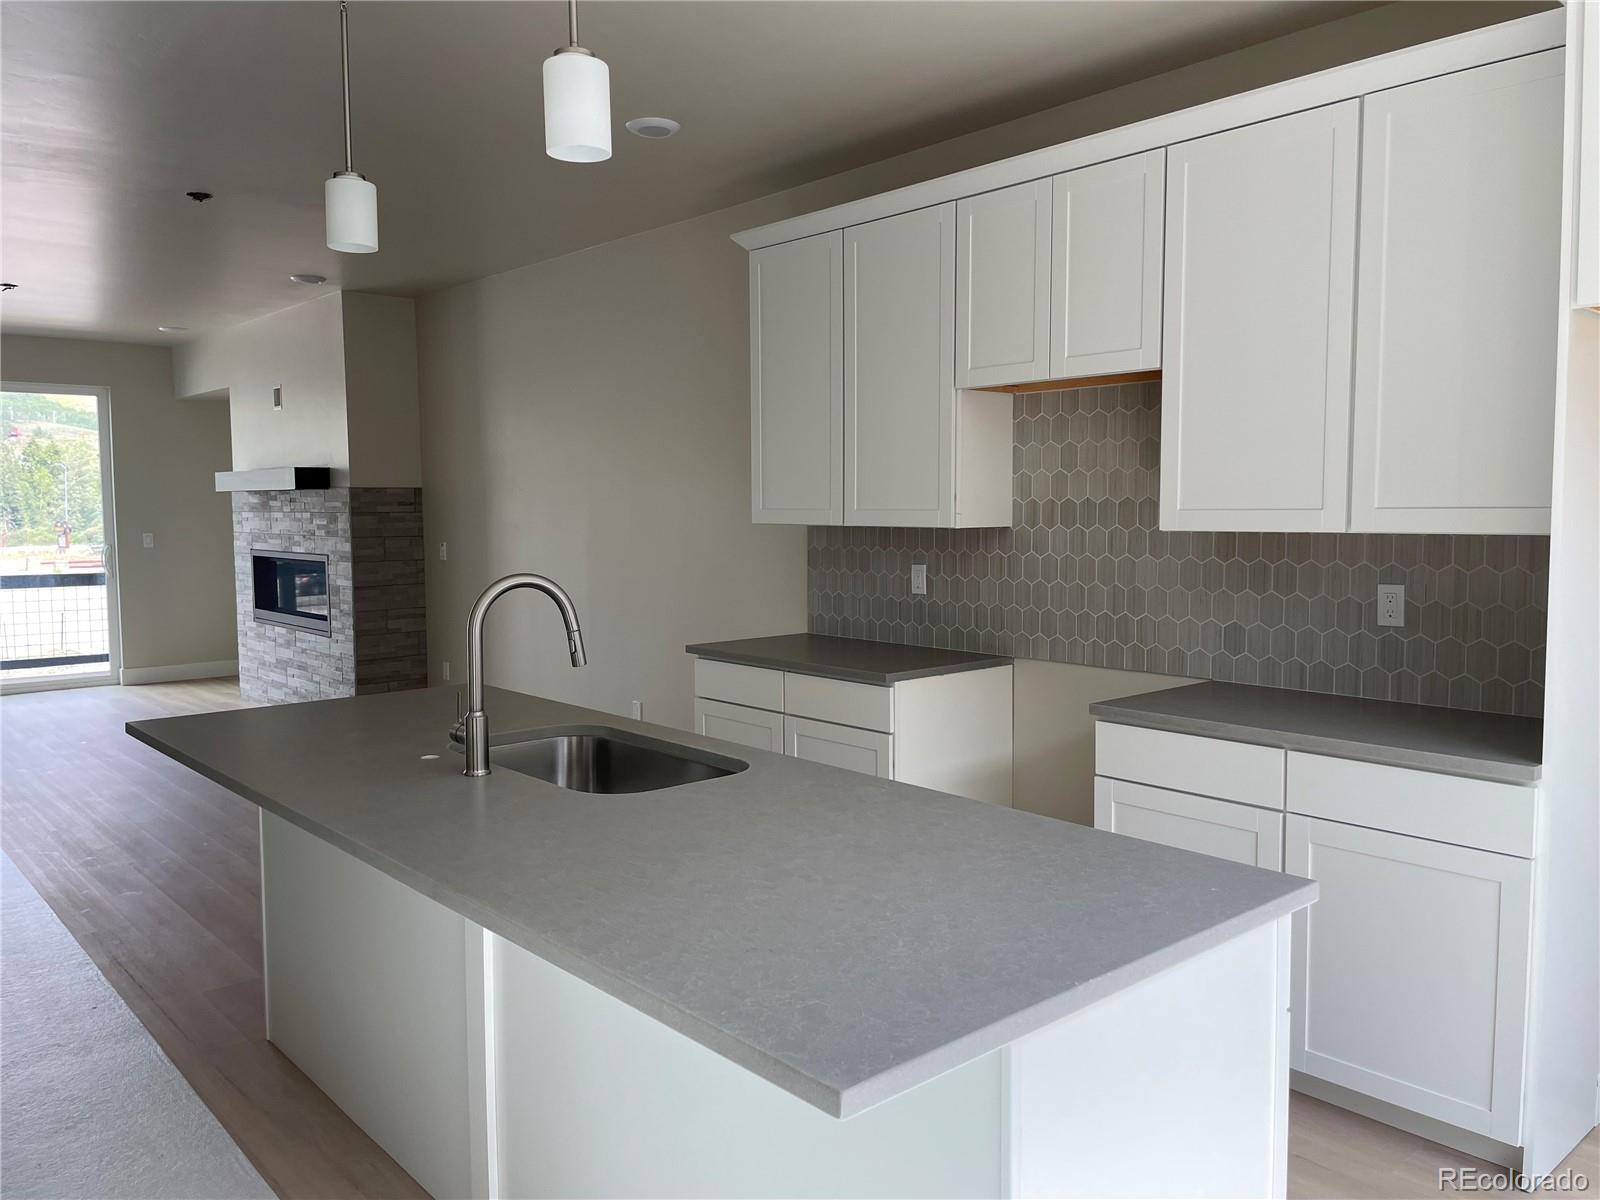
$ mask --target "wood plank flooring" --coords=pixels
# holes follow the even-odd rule
[[[122,730],[126,720],[242,706],[233,680],[185,684],[89,688],[7,696],[0,700],[0,842],[278,1195],[285,1198],[423,1197],[423,1189],[264,1037],[257,811],[254,806],[136,742]]]
[[[415,1197],[427,1194],[263,1036],[257,821],[254,806],[136,742],[122,731],[127,720],[242,706],[233,681],[90,688],[0,698],[0,842],[280,1197]],[[1438,1168],[1488,1164],[1298,1094],[1291,1099],[1290,1197],[1390,1200],[1439,1195]],[[1591,1197],[1600,1186],[1600,1144],[1593,1133],[1568,1161],[1589,1176]]]

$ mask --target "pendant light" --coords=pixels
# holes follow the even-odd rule
[[[576,0],[568,0],[569,44],[555,51],[543,66],[546,152],[550,157],[569,162],[600,162],[611,157],[611,135],[609,69],[606,63],[578,44]]]
[[[379,247],[376,186],[353,169],[350,109],[348,36],[348,13],[346,0],[340,0],[340,15],[345,153],[344,169],[334,174],[325,184],[326,241],[330,249],[345,253],[374,253]]]

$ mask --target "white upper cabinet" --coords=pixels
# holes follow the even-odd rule
[[[1553,50],[1385,91],[1363,100],[1361,227],[1350,529],[1361,531],[1548,533],[1552,478],[1560,240],[1563,79],[1562,52]]]
[[[1577,177],[1573,201],[1576,208],[1573,224],[1572,305],[1600,309],[1600,7],[1580,4],[1568,6],[1568,45],[1575,45],[1579,76],[1576,81],[1578,128],[1570,134],[1574,141],[1574,171]]]
[[[843,234],[835,231],[757,250],[750,255],[752,518],[757,523],[841,524],[843,499]]]
[[[1311,531],[1345,529],[1346,520],[1359,122],[1359,102],[1351,100],[1172,146],[1167,151],[1166,249],[1161,464],[1161,526],[1178,530]]]
[[[1042,380],[1049,369],[1048,333],[1050,293],[1051,180],[1042,179],[962,200],[957,203],[957,295],[956,386],[978,388]]]
[[[1163,373],[1159,521],[1164,530],[1524,534],[1549,532],[1561,243],[1565,20],[1540,14],[1146,121],[735,235],[751,253],[753,519],[757,521],[862,526],[1006,526],[1014,517],[1004,392],[1159,369]],[[1572,165],[1578,230],[1572,300],[1595,304],[1599,141],[1583,128]],[[1600,57],[1600,19],[1592,11],[1574,18],[1574,60]],[[1572,105],[1593,112],[1593,78]]]
[[[955,522],[954,448],[956,407],[954,377],[956,241],[957,209],[952,202],[844,230],[844,315],[845,525],[948,526]]]
[[[1155,150],[1058,175],[1053,181],[1053,212],[1049,240],[1051,258],[1049,379],[1058,379],[1151,369],[1161,366],[1161,326],[1165,150]]]

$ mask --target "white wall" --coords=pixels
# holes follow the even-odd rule
[[[417,487],[421,483],[415,304],[411,299],[362,293],[343,293],[344,368],[350,479],[354,487]]]
[[[748,367],[744,356],[745,256],[729,239],[730,217],[719,215],[472,283],[424,298],[417,312],[422,413],[430,676],[437,682],[445,659],[463,679],[464,617],[473,597],[493,578],[516,569],[547,573],[573,592],[585,628],[591,665],[572,671],[553,607],[541,597],[521,593],[502,600],[488,625],[488,680],[624,713],[631,699],[643,699],[645,718],[682,727],[691,722],[692,673],[682,647],[689,641],[792,631],[804,627],[804,529],[751,525],[748,468]],[[438,542],[449,541],[449,561],[437,559]]]
[[[229,468],[229,407],[217,399],[179,400],[173,386],[172,354],[167,347],[7,334],[0,341],[0,371],[10,381],[103,387],[109,391],[112,429],[112,467],[119,568],[123,668],[133,670],[219,662],[236,658],[231,513],[228,496],[215,493],[213,473]],[[145,531],[155,534],[155,547],[144,549],[140,538]]]
[[[1595,196],[1581,194],[1575,175],[1579,137],[1595,138],[1593,110],[1579,119],[1581,23],[1600,19],[1600,5],[1575,5],[1568,11],[1566,204],[1564,222],[1552,526],[1544,753],[1534,898],[1538,937],[1533,948],[1524,1170],[1536,1174],[1552,1170],[1595,1123],[1600,1111],[1600,752],[1595,741],[1600,722],[1600,313],[1566,307],[1572,258],[1579,219],[1600,223]],[[1589,61],[1591,97],[1600,61]]]
[[[1014,740],[1013,807],[1084,824],[1093,825],[1094,722],[1087,708],[1093,703],[1198,682],[1187,678],[1024,659],[1018,659],[1014,671]]]
[[[232,469],[286,466],[330,466],[337,486],[348,486],[350,458],[346,424],[344,343],[341,294],[333,292],[300,305],[217,332],[174,348],[174,376],[179,396],[195,396],[227,391],[232,430]],[[283,408],[272,408],[273,387],[283,387]]]
[[[226,394],[232,422],[232,469],[288,466],[329,466],[336,486],[417,487],[421,479],[416,382],[415,305],[411,299],[360,293],[334,293],[197,339],[174,349],[174,375],[180,396]],[[272,407],[273,387],[282,387],[282,409]]]

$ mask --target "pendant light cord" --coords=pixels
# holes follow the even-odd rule
[[[340,13],[345,152],[345,173],[354,173],[351,128],[349,68],[348,39],[348,10],[346,0],[340,0]]]
[[[569,45],[575,47],[579,46],[577,15],[577,0],[568,0]]]

